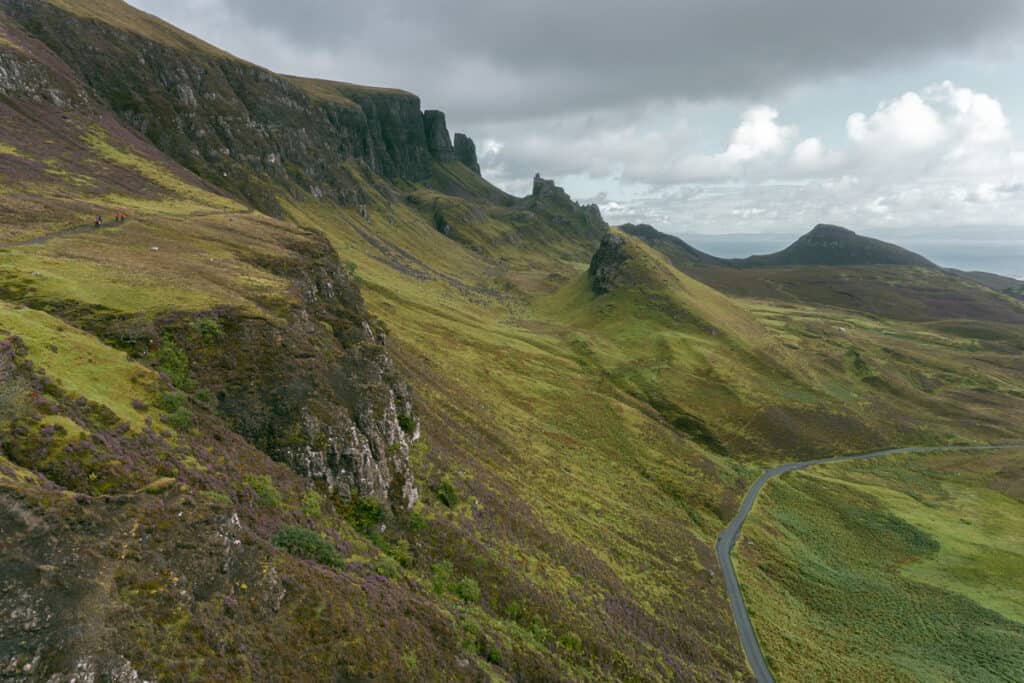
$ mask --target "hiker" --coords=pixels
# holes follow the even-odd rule
[[[102,216],[97,216],[94,225],[97,227],[101,226],[103,221]]]

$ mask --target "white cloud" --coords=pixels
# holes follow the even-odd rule
[[[1018,235],[1024,227],[1024,148],[996,97],[945,81],[880,103],[871,114],[854,113],[834,126],[844,133],[829,145],[823,136],[804,136],[774,108],[762,105],[746,110],[718,150],[701,150],[702,136],[687,122],[686,110],[672,106],[632,110],[628,115],[582,120],[572,124],[549,122],[526,133],[527,147],[511,136],[505,148],[496,148],[492,162],[506,161],[505,170],[528,166],[545,172],[553,166],[581,196],[602,192],[601,202],[612,222],[641,221],[680,231],[705,232],[801,230],[817,222],[843,223],[855,229],[979,225],[1013,226]],[[587,178],[586,183],[574,187],[572,178]]]
[[[967,142],[982,144],[998,143],[1008,140],[1011,136],[1009,122],[998,100],[986,94],[974,92],[968,88],[958,87],[948,80],[938,86],[934,86],[927,90],[931,96],[950,105],[955,113],[952,123],[962,131]]]
[[[822,161],[825,154],[825,146],[819,138],[813,137],[804,140],[797,145],[793,151],[793,161],[799,168],[812,169],[818,166]]]
[[[733,132],[730,144],[722,156],[723,160],[730,162],[746,162],[782,150],[796,134],[796,128],[792,126],[781,126],[776,123],[780,112],[770,107],[762,105],[753,108],[744,113],[740,126]]]
[[[891,153],[903,150],[924,150],[934,147],[943,141],[948,133],[938,111],[931,106],[917,93],[909,92],[897,99],[883,104],[870,116],[858,112],[851,115],[847,121],[847,132],[850,140],[862,146],[884,149]]]

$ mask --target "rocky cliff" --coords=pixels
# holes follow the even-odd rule
[[[608,232],[602,240],[590,263],[588,274],[590,279],[592,291],[598,295],[606,294],[614,290],[622,276],[629,258],[625,240],[622,235],[616,232]]]
[[[454,137],[454,152],[457,160],[461,162],[475,172],[479,176],[481,173],[481,169],[478,161],[476,147],[474,141],[466,135],[462,133],[456,133]]]
[[[456,157],[447,127],[444,113],[436,110],[428,110],[423,113],[424,128],[428,149],[432,157],[442,163],[455,161]]]
[[[419,98],[407,92],[283,77],[220,52],[176,31],[150,35],[113,26],[42,0],[0,0],[0,9],[14,22],[71,66],[78,77],[108,103],[116,113],[166,153],[203,178],[273,214],[281,213],[275,195],[282,187],[342,202],[355,202],[353,183],[339,162],[356,159],[384,177],[420,181],[430,175],[432,161],[454,161],[456,157],[441,112],[421,113]],[[9,54],[0,64],[1,74],[11,72]],[[40,80],[30,73],[16,80],[24,84]]]

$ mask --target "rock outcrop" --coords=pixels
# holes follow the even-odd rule
[[[481,169],[478,161],[475,143],[470,137],[462,133],[456,133],[454,137],[454,151],[456,159],[472,170],[479,176],[481,173]]]
[[[433,159],[443,163],[455,161],[456,157],[448,129],[446,125],[446,118],[443,112],[436,110],[428,110],[423,113],[423,123],[427,147]]]
[[[188,352],[195,375],[203,377],[206,390],[216,396],[219,410],[233,429],[271,457],[286,463],[301,476],[324,483],[329,490],[345,499],[369,498],[398,507],[412,506],[419,497],[409,462],[409,448],[419,437],[419,423],[414,415],[411,391],[399,375],[386,348],[386,338],[366,311],[357,286],[326,239],[313,237],[311,244],[297,249],[293,258],[263,264],[271,271],[292,280],[299,302],[283,326],[230,311],[218,312],[217,325],[230,344],[204,342],[191,320],[168,321],[163,328]]]
[[[572,202],[571,198],[565,190],[559,186],[552,180],[542,178],[538,172],[534,177],[531,197],[537,200],[549,199],[561,202]]]
[[[592,258],[588,272],[590,278],[592,291],[599,295],[606,294],[614,290],[623,273],[629,258],[625,237],[616,232],[608,232],[602,240],[598,249]]]

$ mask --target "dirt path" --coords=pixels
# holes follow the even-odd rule
[[[867,453],[818,459],[782,465],[765,471],[748,491],[737,514],[728,526],[718,536],[716,546],[717,559],[725,579],[726,589],[732,612],[749,665],[758,683],[774,683],[774,679],[765,659],[746,608],[732,561],[731,552],[736,543],[744,523],[756,500],[757,495],[768,481],[785,473],[817,465],[876,458],[894,455],[949,451],[974,451],[1024,448],[1022,444],[986,446],[954,446],[898,448]]]
[[[133,218],[128,218],[122,222],[106,222],[98,226],[92,222],[22,241],[0,243],[0,249],[6,249],[25,246],[42,244],[58,238],[93,232],[112,227],[122,227],[126,224],[132,222]],[[223,215],[237,215],[246,212],[234,210],[219,211],[196,214],[178,218],[185,221]]]
[[[104,228],[124,225],[127,221],[120,223],[115,222],[109,223],[105,223],[98,226],[92,223],[77,226],[23,241],[0,243],[0,249],[5,249],[40,244],[47,242],[53,239],[65,237],[99,230]]]

